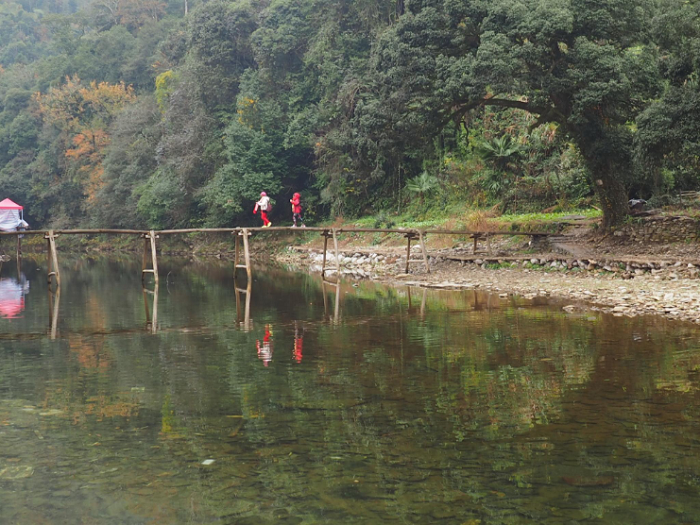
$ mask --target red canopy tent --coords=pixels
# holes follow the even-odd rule
[[[14,202],[8,198],[5,199],[1,201],[0,202],[0,209],[21,210],[23,210],[23,206],[20,205]]]
[[[27,227],[23,220],[23,206],[19,205],[8,198],[0,201],[0,230],[7,231],[15,231],[20,227]]]

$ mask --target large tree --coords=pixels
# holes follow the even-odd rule
[[[608,228],[619,222],[627,212],[626,182],[632,168],[633,131],[630,123],[643,108],[645,100],[656,88],[658,78],[652,48],[648,46],[646,29],[655,3],[651,0],[501,0],[492,1],[425,0],[406,2],[406,12],[392,29],[384,34],[376,50],[376,83],[374,93],[365,96],[365,104],[359,122],[369,122],[381,151],[388,151],[397,140],[420,147],[426,136],[437,136],[450,122],[462,123],[470,111],[485,105],[520,109],[538,115],[535,125],[554,121],[579,148],[588,168],[604,213],[603,227]]]
[[[672,190],[696,189],[700,180],[698,173],[700,166],[700,6],[697,1],[679,2],[675,0],[664,0],[658,14],[651,24],[654,39],[660,47],[659,70],[665,81],[665,89],[662,97],[651,104],[637,119],[638,132],[636,136],[637,153],[647,176],[640,181],[640,186],[648,193],[660,194]]]

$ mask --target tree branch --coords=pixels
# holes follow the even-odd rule
[[[533,105],[526,101],[518,100],[496,98],[487,96],[481,99],[469,102],[464,102],[458,101],[457,107],[445,120],[445,124],[451,120],[458,116],[461,118],[468,112],[481,106],[491,106],[518,109],[534,114],[539,115],[533,128],[547,121],[554,121],[559,122],[558,113],[554,107],[545,107]]]

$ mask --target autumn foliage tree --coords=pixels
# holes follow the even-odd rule
[[[122,83],[115,84],[91,82],[85,86],[77,76],[66,78],[66,82],[61,86],[50,90],[47,94],[35,93],[34,98],[44,123],[60,130],[64,147],[64,155],[69,173],[77,180],[82,187],[88,206],[94,203],[95,196],[102,186],[103,162],[109,139],[108,129],[117,114],[127,105],[135,102],[136,98],[132,88]]]

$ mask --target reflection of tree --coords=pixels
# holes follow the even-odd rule
[[[698,358],[690,330],[667,333],[648,320],[627,320],[596,316],[573,318],[552,309],[524,309],[519,302],[480,295],[428,293],[423,317],[404,293],[367,283],[343,289],[341,324],[325,322],[319,280],[261,273],[250,305],[259,328],[271,324],[278,350],[268,369],[259,365],[254,345],[261,332],[237,330],[230,266],[197,265],[191,270],[165,260],[160,318],[166,329],[154,335],[145,333],[138,263],[131,278],[99,279],[106,271],[123,276],[125,268],[98,261],[80,261],[80,273],[66,272],[69,309],[62,319],[64,337],[56,341],[23,341],[0,364],[0,385],[23,402],[64,414],[35,428],[58,448],[61,457],[80,457],[80,464],[97,465],[85,478],[93,481],[116,467],[108,486],[135,489],[113,497],[141,505],[134,513],[152,519],[159,514],[154,495],[167,501],[165,523],[204,522],[218,519],[275,521],[287,515],[310,524],[321,519],[340,522],[511,523],[599,519],[613,523],[646,512],[660,523],[692,522],[698,488],[695,424],[700,418],[696,402]],[[304,334],[304,360],[297,364],[292,354],[296,329]],[[1,421],[18,418],[21,410],[0,407]],[[32,362],[31,381],[18,379],[15,371]],[[95,312],[76,315],[76,303]],[[96,322],[105,333],[86,332]],[[208,457],[216,461],[211,468],[200,464]],[[119,335],[130,323],[139,329]],[[193,502],[187,514],[180,502]]]

